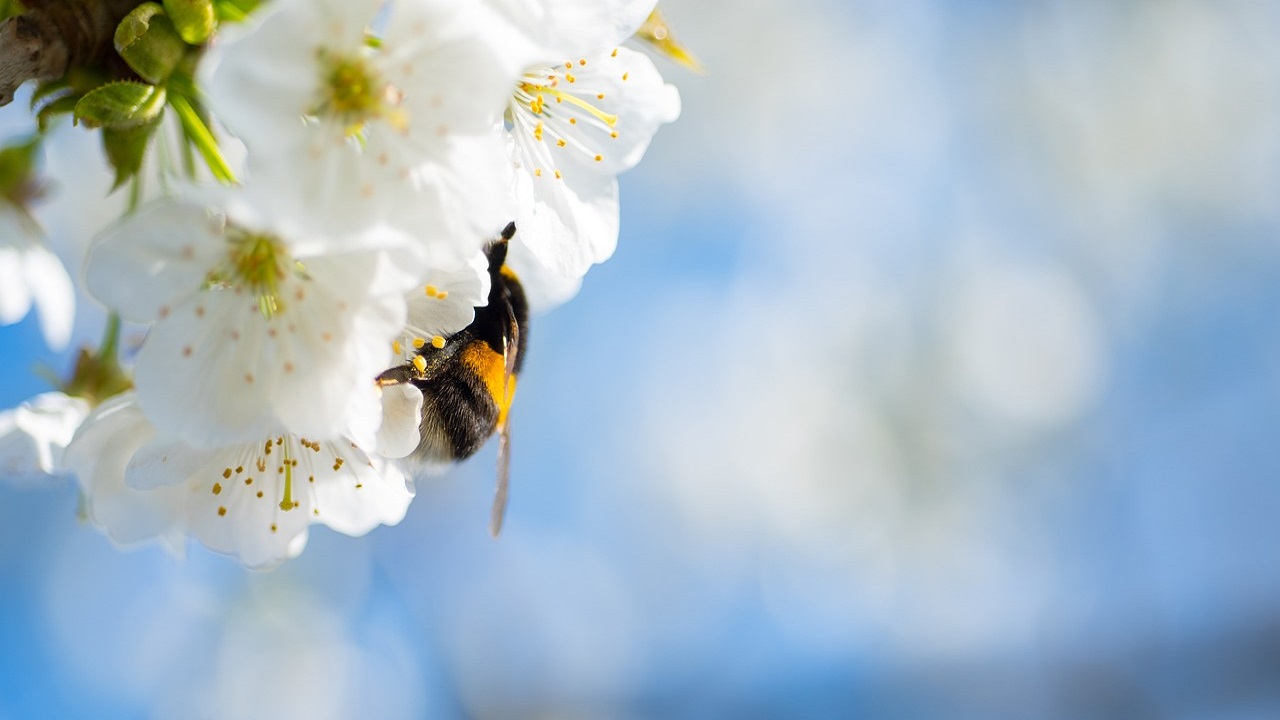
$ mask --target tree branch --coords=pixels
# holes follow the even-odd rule
[[[116,26],[127,13],[140,4],[142,0],[26,0],[28,11],[22,15],[10,18],[0,23],[0,107],[9,104],[19,86],[29,80],[45,81],[62,77],[69,67],[93,65],[103,61],[113,49],[113,38]]]

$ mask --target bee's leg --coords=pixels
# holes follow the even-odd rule
[[[381,387],[384,386],[408,383],[414,379],[420,377],[420,374],[412,364],[405,364],[387,370],[378,375],[375,381],[377,386]]]

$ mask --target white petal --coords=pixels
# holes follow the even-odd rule
[[[314,486],[316,515],[313,519],[341,533],[353,536],[363,535],[378,525],[394,525],[402,520],[413,497],[410,485],[401,471],[390,463],[366,458],[364,454],[353,449],[348,461],[342,469],[346,473],[345,477],[331,477],[322,482],[318,476]]]
[[[592,95],[605,94],[605,99],[600,101],[602,108],[619,116],[615,128],[619,136],[610,143],[599,142],[599,150],[603,157],[600,166],[613,173],[624,171],[639,162],[658,128],[677,119],[681,109],[680,97],[675,87],[665,82],[651,59],[642,53],[623,47],[599,56],[578,71],[579,91]]]
[[[282,445],[274,445],[272,453],[263,453],[263,443],[231,446],[214,451],[200,451],[202,462],[199,470],[185,478],[187,492],[186,515],[189,530],[193,537],[212,550],[233,555],[249,567],[266,568],[295,556],[303,549],[312,510],[311,497],[306,487],[308,473],[302,463],[290,470],[291,484],[290,507],[283,509],[285,472]],[[287,439],[293,447],[292,457],[301,461],[309,451],[299,448],[291,437]]]
[[[420,440],[420,429],[421,413],[424,399],[421,390],[409,383],[403,383],[382,388],[383,419],[377,435],[376,449],[380,455],[390,458],[400,458],[408,455],[415,450]]]
[[[521,239],[521,234],[517,233],[516,237],[509,246],[506,264],[516,275],[525,294],[531,313],[541,313],[546,312],[571,299],[581,288],[582,276],[567,276],[544,266]]]
[[[37,396],[10,410],[0,412],[0,477],[28,480],[46,480],[64,473],[63,452],[90,409],[83,399],[70,397],[60,392],[49,392]]]
[[[407,294],[408,314],[405,333],[400,338],[404,355],[394,361],[410,360],[414,354],[414,340],[418,338],[429,342],[435,336],[447,337],[463,329],[474,320],[475,308],[486,304],[490,288],[487,256],[479,250],[468,263],[458,270],[432,270],[425,276],[425,281]]]
[[[619,45],[635,32],[652,11],[656,3],[652,0],[489,0],[503,13],[545,50],[570,56]]]
[[[572,186],[568,181],[545,177],[532,177],[531,200],[518,222],[522,240],[542,266],[569,280],[581,278],[593,264],[607,260],[615,250],[619,228],[619,212],[617,182],[613,178],[601,179],[593,177],[584,180],[585,173],[575,173]]]
[[[424,137],[483,133],[504,108],[511,90],[525,62],[525,57],[513,54],[501,45],[490,31],[488,19],[475,4],[418,1],[394,5],[384,45],[387,53],[381,62],[388,80],[405,92],[404,106],[409,112],[410,133],[421,133]]]
[[[90,293],[125,319],[138,322],[147,322],[164,315],[169,306],[195,293],[205,281],[208,273],[226,254],[226,245],[222,238],[222,221],[198,201],[167,198],[152,203],[103,232],[90,249],[86,267],[86,282]]]
[[[15,247],[0,245],[0,323],[5,325],[15,323],[25,317],[31,307],[32,299],[25,277],[22,251]]]
[[[411,164],[407,159],[400,171],[406,180],[392,187],[391,193],[399,189],[394,205],[400,211],[388,220],[428,244],[434,266],[456,266],[465,262],[515,216],[515,207],[508,191],[511,183],[512,172],[504,139],[494,124],[482,134],[452,136],[441,142],[434,151],[433,160]],[[396,138],[370,139],[370,153],[379,152]],[[393,156],[411,158],[416,156],[393,147],[386,151]]]
[[[47,343],[54,350],[62,350],[70,340],[75,314],[75,290],[70,277],[59,258],[42,246],[34,246],[25,253],[24,264],[29,284],[39,311],[41,329]]]
[[[140,406],[167,438],[177,438],[194,447],[213,447],[264,436],[277,426],[270,414],[270,406],[253,373],[262,350],[265,332],[256,304],[248,296],[220,290],[207,292],[173,306],[165,319],[154,325],[137,357],[134,376]]]
[[[141,412],[132,394],[128,393],[105,401],[85,421],[64,453],[64,465],[76,473],[85,494],[87,514],[93,523],[103,529],[116,545],[132,545],[151,539],[170,540],[181,535],[182,508],[186,488],[162,488],[151,491],[135,491],[125,484],[125,468],[133,454],[151,438],[155,430]]]

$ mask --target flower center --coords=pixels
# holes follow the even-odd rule
[[[603,154],[584,143],[590,128],[615,139],[619,136],[615,127],[619,116],[605,111],[595,103],[605,99],[605,92],[595,92],[579,83],[579,78],[571,73],[575,63],[567,62],[562,66],[541,66],[528,68],[513,94],[506,116],[508,130],[531,135],[535,143],[562,148],[569,148],[598,162],[603,161]],[[534,176],[543,176],[539,161],[555,163],[547,151],[535,151]],[[561,178],[560,171],[553,168],[555,178]],[[587,60],[578,60],[579,65],[586,66]]]
[[[344,125],[347,137],[362,137],[368,121],[383,120],[399,131],[407,128],[407,113],[399,106],[404,94],[390,84],[383,82],[379,74],[366,57],[321,57],[324,77],[320,100],[310,113],[314,117],[335,119]]]
[[[227,238],[230,245],[230,284],[247,289],[257,297],[259,309],[264,317],[269,318],[284,308],[279,296],[280,283],[285,279],[291,260],[284,245],[273,235],[251,232],[228,227]]]
[[[535,67],[527,70],[514,95],[514,102],[536,115],[546,115],[554,117],[556,113],[549,111],[548,98],[556,104],[568,103],[586,112],[597,120],[610,128],[614,127],[617,121],[617,115],[608,113],[574,93],[564,90],[560,85],[562,78],[570,84],[577,83],[577,78],[569,72],[561,73],[556,69],[548,67]]]

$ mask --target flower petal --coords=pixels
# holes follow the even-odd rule
[[[151,203],[103,232],[90,248],[85,271],[88,290],[96,298],[128,320],[139,322],[148,322],[164,315],[168,307],[200,290],[211,268],[226,254],[226,245],[222,238],[222,219],[197,200],[166,198]]]
[[[64,457],[64,465],[76,473],[85,495],[87,513],[91,521],[105,532],[116,545],[128,546],[158,538],[176,553],[182,549],[182,506],[186,489],[175,487],[138,492],[125,484],[125,468],[133,454],[153,436],[154,428],[142,413],[131,392],[107,400],[89,415],[67,448]]]
[[[75,315],[75,290],[71,279],[59,258],[43,246],[35,245],[24,254],[24,266],[32,294],[38,309],[42,333],[51,349],[58,350],[64,349],[70,339]]]
[[[421,413],[424,400],[421,390],[410,383],[402,383],[382,388],[383,419],[377,435],[376,447],[378,454],[388,458],[403,458],[415,450],[420,440]]]

